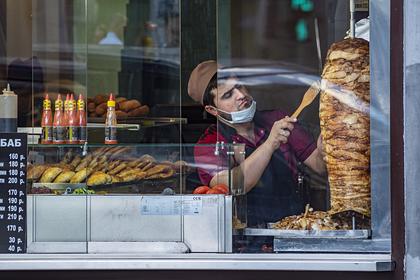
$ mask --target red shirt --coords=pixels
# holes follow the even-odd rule
[[[263,144],[269,135],[274,122],[285,117],[285,112],[277,111],[261,111],[257,112],[254,118],[254,122],[255,144],[237,133],[233,128],[221,123],[218,130],[216,125],[211,125],[200,138],[197,144],[215,144],[216,142],[233,143],[242,143],[249,147],[255,148]],[[297,174],[297,161],[304,162],[312,153],[316,148],[316,143],[312,136],[307,132],[296,122],[286,144],[282,144],[279,148],[294,176]],[[202,146],[198,145],[194,150],[195,161],[197,166],[200,179],[204,185],[208,185],[215,174],[228,168],[229,159],[226,151],[221,151],[219,155],[215,155],[215,146],[207,145]],[[246,153],[246,157],[250,156]]]

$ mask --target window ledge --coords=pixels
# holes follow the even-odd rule
[[[308,271],[361,271],[369,272],[394,270],[394,264],[389,254],[202,254],[192,253],[183,255],[151,255],[95,254],[44,254],[0,255],[0,270],[285,270]]]

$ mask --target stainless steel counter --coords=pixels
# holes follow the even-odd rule
[[[189,252],[212,253],[225,253],[232,252],[232,197],[221,195],[208,195],[202,196],[190,195],[56,195],[28,195],[27,204],[27,218],[28,222],[27,251],[31,253],[151,253],[154,246],[159,253],[185,253]]]
[[[96,254],[92,255],[86,254],[37,254],[15,255],[0,255],[0,270],[117,270],[235,270],[282,270],[305,271],[359,271],[363,272],[392,271],[394,267],[390,255],[386,254],[204,254],[192,253],[183,255],[167,254],[148,254],[144,255],[136,254]]]

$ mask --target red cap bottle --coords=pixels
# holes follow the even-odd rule
[[[49,98],[48,94],[46,94],[43,103],[43,109],[41,123],[42,131],[42,135],[41,144],[49,144],[53,143],[53,123],[51,106],[51,102]]]
[[[66,137],[65,128],[65,121],[63,111],[63,102],[61,98],[61,95],[59,94],[55,102],[55,108],[53,126],[53,142],[57,144],[61,144],[65,142],[65,135]]]
[[[105,144],[117,144],[117,121],[115,109],[115,103],[116,103],[112,94],[111,92],[109,99],[107,103],[107,113],[105,123]]]
[[[87,120],[86,116],[85,105],[84,100],[82,94],[80,94],[79,97],[77,104],[78,112],[77,110],[78,116],[79,138],[79,143],[84,144],[87,140],[87,130],[86,125],[87,127]]]

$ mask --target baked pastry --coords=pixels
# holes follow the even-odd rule
[[[184,172],[188,172],[189,167],[187,162],[180,160],[181,161],[177,161],[173,163],[173,166],[176,171],[180,173]]]
[[[146,179],[166,179],[172,177],[175,173],[176,172],[172,169],[167,169],[163,172],[152,175],[146,176]]]
[[[63,170],[62,168],[58,167],[50,167],[45,170],[45,171],[42,175],[40,181],[42,183],[49,183],[53,182],[53,181]]]
[[[127,158],[129,155],[131,151],[131,148],[129,147],[120,147],[120,148],[114,151],[110,154],[110,159],[120,159]]]
[[[142,161],[151,162],[156,162],[156,159],[152,156],[148,154],[144,154],[144,155],[140,157],[141,162]]]
[[[72,165],[68,164],[59,163],[57,164],[51,164],[50,167],[58,167],[64,170],[72,170],[74,169]]]
[[[122,178],[118,176],[111,176],[112,180],[111,183],[114,183],[112,184],[116,183],[123,182]]]
[[[30,168],[28,168],[27,178],[30,180],[38,180],[49,166],[47,165],[34,165]]]
[[[69,151],[65,154],[63,158],[60,162],[62,164],[66,164],[70,163],[73,157],[72,151],[71,150]]]
[[[127,168],[127,165],[124,163],[122,163],[118,165],[107,173],[111,175],[116,175],[126,168]]]
[[[86,184],[88,185],[86,186],[94,186],[99,185],[108,184],[112,182],[112,177],[106,173],[97,171],[98,172],[94,172],[88,179]]]
[[[93,171],[92,169],[88,168],[83,168],[83,169],[75,173],[73,177],[71,178],[70,183],[80,183],[84,181]]]
[[[148,179],[162,179],[171,177],[175,173],[173,169],[169,166],[167,165],[159,164],[147,170],[145,178]]]
[[[127,166],[131,168],[134,168],[135,167],[142,162],[140,159],[136,159],[130,158],[131,159],[127,159]]]
[[[73,176],[74,176],[75,172],[68,170],[61,172],[55,179],[53,182],[56,183],[68,183]]]
[[[134,169],[127,169],[123,171],[118,174],[118,177],[122,179],[123,182],[127,182],[136,181],[140,180],[146,177],[146,172],[141,171],[141,169],[136,168]]]
[[[77,166],[81,161],[82,160],[80,156],[78,154],[77,157],[76,155],[70,163],[70,165],[74,168],[78,167]]]
[[[90,163],[90,161],[91,161],[93,157],[92,154],[87,154],[86,157],[84,157],[75,169],[75,171],[79,171],[86,168]]]
[[[108,170],[111,170],[118,166],[121,162],[120,160],[115,160],[111,162],[108,166]]]
[[[143,171],[146,171],[150,169],[157,164],[154,163],[156,162],[151,162],[145,161],[141,163],[136,167],[139,168]]]
[[[362,39],[347,39],[333,44],[327,53],[327,61],[322,74],[320,105],[320,124],[322,137],[331,195],[331,209],[333,213],[352,210],[370,217],[371,198],[370,177],[370,125],[369,110],[370,96],[369,43]]]

